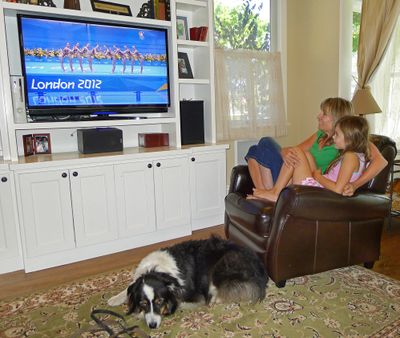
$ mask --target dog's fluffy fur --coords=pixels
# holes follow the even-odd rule
[[[128,313],[143,312],[148,328],[158,328],[161,322],[162,316],[174,313],[181,302],[202,302],[209,303],[250,301],[255,302],[262,300],[265,296],[265,291],[268,278],[262,263],[255,253],[245,248],[214,236],[206,240],[188,241],[153,252],[144,258],[132,273],[132,282],[128,288],[117,295],[109,299],[108,304],[114,306],[128,303]]]

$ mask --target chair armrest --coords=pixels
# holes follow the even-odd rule
[[[245,196],[248,194],[252,194],[254,190],[252,190],[254,186],[250,175],[249,170],[247,165],[238,165],[233,168],[232,168],[230,180],[229,193],[236,192],[237,192]]]
[[[333,192],[329,190],[316,187],[296,185],[291,185],[282,191],[275,206],[274,221],[279,222],[279,216],[284,216],[289,215],[300,218],[309,219],[337,221],[346,220],[350,221],[355,220],[369,220],[373,218],[382,218],[387,216],[390,211],[390,200],[386,195],[367,192],[360,192],[351,197],[346,197]]]

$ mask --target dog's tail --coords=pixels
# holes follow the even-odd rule
[[[211,301],[231,302],[250,301],[254,303],[265,299],[268,277],[264,265],[256,254],[250,250],[232,243],[228,243],[228,247],[225,248],[225,252],[221,258],[217,261],[212,270],[210,278],[211,285],[210,287]]]
[[[245,281],[247,282],[239,281],[232,280],[230,281],[226,281],[218,287],[215,301],[218,303],[220,302],[225,303],[236,302],[249,301],[253,303],[259,302],[265,298],[266,294],[266,285],[262,286],[262,283],[254,281]]]

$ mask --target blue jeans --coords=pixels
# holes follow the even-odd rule
[[[283,163],[283,160],[281,154],[281,147],[273,138],[269,137],[264,137],[260,139],[257,145],[254,145],[249,148],[248,152],[245,157],[246,162],[251,158],[255,160],[262,166],[266,168],[270,169],[274,183],[275,183],[279,175],[279,173]]]

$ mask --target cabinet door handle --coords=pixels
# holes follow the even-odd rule
[[[68,177],[67,176],[67,173],[63,172],[61,176],[64,178]]]
[[[73,174],[74,177],[77,177],[78,176],[78,172],[74,171]]]
[[[150,162],[147,166],[148,168],[152,168],[152,164]]]
[[[161,166],[161,163],[159,162],[157,162],[156,166],[159,167]]]
[[[193,163],[195,161],[195,157],[192,157],[191,160]]]
[[[2,177],[1,180],[3,182],[7,182],[7,177]]]

